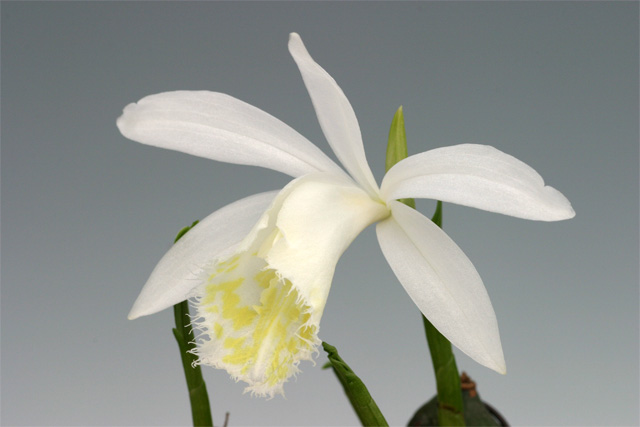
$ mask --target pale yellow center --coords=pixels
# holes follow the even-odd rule
[[[297,361],[304,355],[306,357],[313,349],[317,330],[316,326],[308,324],[310,308],[301,299],[297,291],[288,280],[278,278],[273,269],[258,269],[256,274],[255,264],[265,263],[260,258],[244,253],[235,256],[225,262],[218,264],[216,272],[209,277],[201,303],[201,310],[205,311],[208,324],[203,325],[207,329],[211,340],[217,342],[218,362],[237,376],[246,376],[259,383],[272,386],[282,382],[295,372]]]

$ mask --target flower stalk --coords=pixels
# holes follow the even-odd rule
[[[213,426],[209,400],[206,385],[202,376],[201,367],[195,364],[197,357],[193,352],[196,347],[194,334],[190,325],[189,302],[186,300],[174,305],[174,314],[176,327],[172,330],[178,344],[188,389],[193,422],[193,426]],[[192,227],[196,225],[199,221],[195,221],[191,226],[183,228],[176,237],[174,243],[178,241]]]
[[[438,415],[439,425],[444,426],[465,426],[463,400],[460,379],[456,363],[451,344],[431,323],[424,315],[422,315],[426,335],[431,355],[436,380],[438,400]],[[431,220],[442,229],[442,202],[438,200],[436,210]]]
[[[464,426],[463,405],[459,375],[451,344],[432,324],[426,317],[422,315],[426,335],[433,364],[436,380],[438,400],[438,421],[440,426]],[[390,130],[387,148],[386,167],[387,171],[398,162],[408,156],[405,127],[402,106],[395,113]],[[436,210],[431,220],[442,229],[442,202],[438,200]],[[400,199],[403,204],[415,209],[415,199]]]
[[[362,380],[360,379],[339,355],[336,348],[323,341],[322,345],[328,357],[330,365],[344,389],[347,396],[362,425],[365,426],[388,426],[387,422]]]

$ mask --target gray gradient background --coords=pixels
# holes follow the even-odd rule
[[[383,176],[386,137],[392,116],[398,105],[404,105],[410,153],[463,142],[490,144],[527,162],[572,201],[577,218],[559,223],[532,222],[445,204],[444,227],[471,259],[484,279],[498,317],[509,373],[502,377],[459,353],[458,364],[478,382],[481,395],[516,425],[565,425],[638,424],[638,3],[193,3],[2,3],[2,423],[6,425],[177,425],[191,422],[177,348],[170,331],[174,319],[170,310],[131,322],[125,316],[153,267],[181,227],[241,197],[283,186],[289,179],[273,171],[214,162],[133,143],[120,136],[114,123],[125,105],[146,95],[175,89],[208,89],[228,93],[270,112],[328,151],[300,76],[286,48],[288,32],[299,31],[313,57],[330,72],[347,94],[360,121],[368,157],[377,179]],[[391,424],[405,424],[414,411],[435,393],[434,378],[418,312],[393,275],[379,250],[373,228],[368,228],[354,243],[339,262],[321,327],[321,338],[333,344],[364,380]],[[317,364],[303,363],[303,373],[285,387],[287,398],[268,401],[250,397],[222,371],[204,369],[217,423],[230,411],[232,425],[345,425],[358,423],[332,373],[319,369],[326,359],[321,353]],[[435,204],[423,200],[418,207],[429,215]]]

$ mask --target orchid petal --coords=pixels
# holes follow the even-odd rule
[[[542,177],[533,169],[521,161],[490,146],[470,144],[439,148],[411,156],[399,162],[388,171],[382,183],[381,192],[383,199],[388,200],[404,198],[429,198],[468,206],[512,216],[533,220],[554,221],[572,218],[576,214],[566,197],[557,190],[549,186],[545,186]]]
[[[201,339],[197,351],[198,363],[226,369],[234,379],[245,381],[248,385],[246,390],[258,395],[271,397],[282,392],[283,383],[298,372],[298,364],[303,360],[310,360],[320,342],[317,336],[320,321],[326,302],[336,264],[340,256],[360,231],[370,224],[390,214],[384,204],[372,200],[367,193],[349,179],[323,174],[306,175],[293,181],[282,190],[251,231],[233,253],[210,268],[210,274],[205,284],[197,289],[197,315],[193,325],[208,339]]]
[[[395,274],[413,301],[434,326],[457,347],[479,363],[501,373],[506,373],[506,368],[501,345],[496,317],[486,290],[475,268],[459,247],[435,224],[418,212],[396,201],[390,201],[392,216],[377,224],[377,235],[383,253]]]
[[[153,271],[134,304],[128,317],[132,319],[158,312],[188,298],[193,289],[202,283],[202,274],[206,266],[234,249],[243,240],[278,193],[276,190],[250,196],[223,207],[202,220],[172,246],[159,262]]]
[[[228,95],[205,91],[176,91],[151,95],[125,107],[122,115],[117,122],[118,128],[125,137],[141,143],[182,152],[206,158],[230,163],[259,166],[275,170],[296,177],[309,173],[321,172],[344,173],[342,169],[313,144],[290,127],[266,112]]]
[[[332,77],[319,65],[312,59],[298,34],[291,32],[289,40],[289,50],[298,66],[314,106],[321,127],[329,144],[340,161],[357,182],[371,195],[378,195],[378,188],[366,158],[359,125],[352,107],[344,93]]]

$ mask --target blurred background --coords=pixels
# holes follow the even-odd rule
[[[443,227],[472,260],[486,284],[498,318],[509,374],[497,375],[458,352],[458,366],[476,380],[480,394],[515,425],[637,425],[639,396],[638,239],[638,2],[3,2],[1,6],[2,152],[1,424],[6,425],[180,425],[192,422],[169,310],[131,322],[125,317],[153,267],[170,246],[178,229],[237,199],[285,185],[289,178],[273,171],[220,163],[133,143],[120,135],[114,123],[125,105],[149,94],[178,89],[213,90],[233,95],[276,116],[329,152],[297,68],[287,52],[288,32],[299,32],[314,59],[335,78],[350,100],[359,119],[370,164],[378,180],[383,177],[385,145],[393,113],[403,104],[410,153],[466,142],[492,145],[526,162],[569,198],[578,215],[572,220],[553,223],[532,222],[445,203]],[[362,378],[391,424],[405,425],[416,409],[435,394],[435,382],[419,312],[394,277],[379,249],[373,228],[368,228],[339,261],[319,336],[333,345]],[[303,362],[300,376],[285,386],[286,398],[258,399],[247,394],[222,371],[204,368],[216,424],[230,411],[230,425],[352,425],[358,422],[332,372],[320,370],[327,357],[321,352],[315,365]],[[436,203],[420,200],[417,208],[430,217]]]

